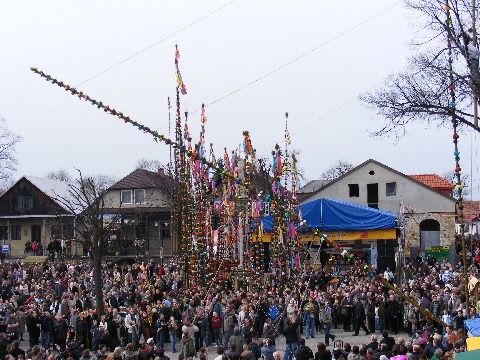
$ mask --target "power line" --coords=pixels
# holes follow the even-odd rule
[[[333,108],[332,108],[326,112],[316,119],[310,122],[301,128],[294,132],[289,135],[293,138],[297,136],[301,133],[306,130],[310,127],[314,125],[318,122],[326,118],[327,118],[338,111],[341,110],[352,103],[353,101],[357,99],[357,97],[351,97],[349,99]],[[268,153],[274,148],[275,144],[277,144],[283,140],[279,140],[281,141],[277,141],[273,142],[269,149],[267,149],[258,154],[262,155]]]
[[[100,72],[93,75],[87,79],[75,85],[75,86],[79,86],[84,84],[112,70],[122,64],[144,53],[158,45],[180,33],[197,24],[201,22],[211,16],[221,11],[236,2],[238,0],[232,0],[227,3],[215,9],[203,16],[199,18],[179,29],[171,33],[163,38],[148,46],[127,57],[108,67],[104,70]]]
[[[245,89],[252,86],[257,83],[272,75],[309,55],[316,52],[321,48],[353,31],[362,26],[368,22],[382,15],[393,8],[401,3],[400,0],[392,5],[376,13],[360,22],[348,29],[334,36],[315,47],[307,51],[285,63],[262,75],[238,88],[216,99],[206,103],[206,106],[210,106],[215,104],[231,96],[236,94]],[[198,110],[192,112],[192,114],[197,112]]]

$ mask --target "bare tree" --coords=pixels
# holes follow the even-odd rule
[[[480,89],[478,67],[468,50],[468,44],[472,38],[471,29],[472,21],[471,2],[466,0],[449,0],[449,7],[452,21],[447,21],[445,0],[406,0],[407,7],[414,12],[422,27],[418,35],[423,41],[416,43],[418,52],[410,59],[406,70],[389,76],[381,87],[360,96],[361,100],[385,119],[384,125],[371,133],[375,136],[392,135],[399,137],[405,135],[407,125],[413,122],[421,121],[429,125],[446,126],[453,115],[461,123],[480,132],[480,128],[473,121],[472,102],[473,94]],[[456,95],[456,102],[452,105],[449,90],[454,90]],[[449,68],[449,59],[453,60],[453,73]],[[454,78],[454,89],[450,87],[450,76]],[[449,49],[447,38],[451,44]]]
[[[141,157],[136,163],[136,169],[142,169],[156,172],[160,170],[165,168],[163,164],[158,160],[146,159],[148,158]]]
[[[353,164],[341,159],[342,160],[337,160],[330,168],[326,170],[320,175],[320,179],[325,180],[333,180],[353,169]]]
[[[57,196],[58,200],[73,214],[77,214],[75,224],[75,229],[77,236],[75,240],[82,244],[84,248],[89,249],[91,254],[94,272],[95,296],[97,313],[101,316],[104,312],[105,307],[103,294],[102,263],[102,257],[106,242],[112,234],[117,221],[104,222],[104,196],[108,188],[107,183],[102,179],[96,179],[92,177],[84,177],[79,169],[78,171],[78,178],[70,183],[69,192],[68,196]]]
[[[61,168],[57,170],[55,170],[49,171],[46,175],[47,178],[55,180],[62,181],[69,183],[72,181],[71,176],[65,169]]]
[[[457,177],[454,171],[448,171],[442,175],[445,179],[452,183],[453,191],[453,196],[458,199],[458,192],[455,188],[455,184],[457,183]],[[461,178],[461,182],[463,186],[462,191],[462,196],[466,196],[470,195],[470,186],[469,188],[470,177],[467,173],[462,173]]]
[[[6,187],[11,179],[12,174],[16,169],[17,164],[16,151],[16,145],[23,139],[18,135],[9,130],[6,124],[6,120],[0,115],[0,188]]]
[[[117,179],[113,176],[106,174],[95,174],[97,175],[92,175],[87,177],[87,178],[92,179],[97,189],[99,189],[103,191],[105,191],[115,183],[117,182]]]

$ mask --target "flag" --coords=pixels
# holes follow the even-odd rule
[[[290,135],[288,129],[285,129],[285,142],[287,145],[291,145],[291,140]]]
[[[187,94],[187,90],[182,78],[182,77],[178,68],[177,66],[177,85],[179,89],[183,96]]]
[[[176,44],[175,46],[176,50],[175,51],[175,65],[176,69],[177,85],[182,95],[186,95],[187,94],[187,90],[182,78],[179,68],[178,63],[178,61],[180,57],[180,53]]]

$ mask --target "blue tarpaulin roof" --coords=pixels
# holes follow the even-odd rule
[[[473,318],[475,319],[466,320],[465,319],[464,324],[469,336],[472,337],[476,337],[480,336],[480,318]]]
[[[326,231],[357,231],[372,230],[391,229],[395,228],[396,217],[395,214],[355,204],[335,200],[320,198],[300,205],[300,210],[302,218],[307,223],[301,228],[307,230],[313,228],[317,228]],[[272,217],[268,216],[263,219],[264,231],[268,232],[272,230]]]

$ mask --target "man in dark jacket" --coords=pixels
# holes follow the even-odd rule
[[[248,350],[250,350],[254,355],[256,359],[259,359],[261,357],[261,353],[260,342],[258,338],[256,337],[254,337],[250,343],[248,345]]]
[[[387,350],[390,352],[395,344],[395,340],[394,338],[389,336],[387,331],[384,331],[383,333],[383,337],[380,342],[380,344],[386,344],[387,346]]]
[[[391,352],[387,349],[387,345],[383,343],[381,343],[379,348],[375,351],[374,355],[374,359],[377,360],[379,360],[382,355],[384,355],[389,359],[391,355]]]
[[[386,322],[386,328],[391,330],[395,335],[398,333],[398,316],[400,309],[400,307],[398,303],[395,298],[395,296],[391,294],[387,303],[386,304],[385,314]]]
[[[378,349],[379,344],[376,335],[372,335],[371,337],[371,341],[366,347],[367,349],[371,348],[370,349],[374,350],[374,351]]]
[[[64,350],[66,345],[66,340],[68,332],[68,324],[65,318],[64,318],[60,316],[55,317],[53,333],[54,337],[54,343],[60,346],[61,350]]]
[[[237,326],[235,326],[234,331],[234,335],[230,337],[228,344],[229,348],[230,349],[226,351],[230,351],[233,347],[233,352],[240,354],[243,351],[244,339],[240,334],[240,328]]]
[[[286,323],[284,327],[284,332],[286,344],[286,348],[283,360],[292,360],[298,346],[298,334],[297,330],[298,324],[298,320],[292,321],[292,318],[287,318]]]
[[[45,311],[44,315],[42,316],[40,320],[41,338],[41,344],[44,349],[49,349],[54,327],[53,319],[49,312]]]
[[[29,343],[31,349],[34,346],[39,344],[40,332],[40,322],[36,311],[32,311],[31,313],[27,315],[26,325],[28,334],[29,336]]]
[[[300,338],[298,342],[299,346],[295,352],[295,356],[296,360],[309,360],[314,359],[313,351],[307,346],[305,344],[305,340],[304,338]]]
[[[357,336],[358,336],[360,327],[365,331],[366,335],[367,335],[371,334],[365,325],[365,309],[361,301],[358,300],[358,298],[354,298],[353,316],[354,322],[354,327],[355,333],[352,335]]]

